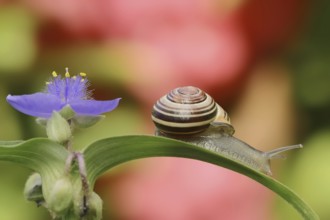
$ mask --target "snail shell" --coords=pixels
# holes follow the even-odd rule
[[[154,105],[152,113],[152,119],[159,131],[165,133],[169,134],[184,135],[198,133],[207,129],[210,125],[212,123],[220,125],[227,124],[227,127],[231,127],[232,130],[227,132],[233,133],[234,131],[230,123],[230,120],[227,113],[213,100],[213,98],[198,88],[191,86],[180,87],[171,91],[166,95],[160,98]]]
[[[176,139],[188,142],[239,161],[249,167],[265,173],[271,176],[270,159],[281,157],[279,154],[285,151],[302,147],[302,145],[295,145],[278,148],[268,152],[264,152],[254,148],[246,143],[234,137],[234,129],[230,122],[228,114],[214,101],[212,97],[198,88],[191,86],[175,88],[157,101],[153,107],[152,114],[152,119],[156,127],[155,135]]]

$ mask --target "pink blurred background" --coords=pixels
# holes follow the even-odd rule
[[[289,49],[295,46],[310,13],[309,8],[312,4],[307,1],[289,0],[157,0],[101,0],[97,1],[79,0],[32,0],[10,1],[3,0],[0,4],[0,30],[11,35],[0,37],[4,49],[0,53],[0,70],[3,81],[1,85],[7,93],[35,91],[53,70],[64,73],[64,67],[69,67],[71,72],[86,72],[94,86],[96,99],[123,97],[121,106],[103,122],[88,131],[82,131],[74,137],[78,146],[83,146],[99,138],[116,135],[133,134],[153,134],[153,125],[150,119],[150,110],[156,100],[173,88],[185,85],[194,85],[209,93],[229,112],[237,137],[264,151],[277,147],[301,142],[297,133],[305,128],[298,123],[297,108],[293,94],[294,73],[284,56]],[[151,158],[137,161],[122,165],[103,176],[96,185],[96,190],[104,200],[104,219],[133,220],[215,220],[221,219],[248,220],[280,219],[275,211],[275,195],[259,184],[239,174],[208,164],[193,160],[172,158]],[[29,138],[36,135],[44,135],[39,128],[32,126],[32,130],[26,131],[26,124],[10,109],[5,109],[8,121],[16,132],[2,133],[1,138]],[[286,169],[285,160],[273,162],[274,177],[279,178],[282,170]],[[37,213],[34,218],[41,218]]]

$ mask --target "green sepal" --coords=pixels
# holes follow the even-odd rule
[[[76,114],[73,109],[72,109],[70,105],[67,105],[63,107],[59,112],[62,117],[67,120],[68,120],[74,117]]]
[[[147,136],[122,136],[103,139],[93,143],[84,149],[85,160],[87,169],[89,183],[93,186],[97,178],[108,170],[118,165],[135,159],[151,157],[178,157],[194,159],[214,164],[234,171],[242,174],[260,183],[268,188],[284,199],[298,211],[305,220],[319,220],[318,216],[311,207],[310,207],[297,195],[290,189],[281,183],[269,176],[244,165],[239,162],[221,155],[202,148],[198,146],[175,140],[163,137]]]
[[[48,119],[46,118],[36,118],[35,120],[37,124],[43,126],[41,127],[46,127],[47,125],[47,123]]]
[[[103,115],[78,115],[72,118],[72,122],[75,127],[82,128],[87,128],[92,126],[101,120],[105,118],[105,116]]]
[[[61,116],[67,121],[73,118],[76,114],[73,110],[69,105],[64,106],[58,113],[61,115],[59,116]],[[37,119],[36,117],[36,123],[44,127],[46,127],[48,122],[49,118],[42,118],[38,117]]]

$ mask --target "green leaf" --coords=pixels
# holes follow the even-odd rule
[[[58,177],[62,175],[65,168],[65,162],[68,155],[67,150],[63,146],[48,139],[44,138],[35,138],[25,141],[7,141],[9,142],[1,141],[0,144],[0,160],[14,163],[30,169],[40,174],[42,179],[42,186],[45,193],[49,192],[52,185]]]
[[[14,140],[10,141],[0,141],[0,146],[5,146],[3,145],[8,146],[13,146],[19,144],[23,142],[22,140]]]
[[[242,174],[251,178],[267,187],[280,196],[296,209],[304,219],[313,220],[318,220],[319,218],[317,214],[300,198],[291,190],[281,183],[271,177],[250,168],[238,162],[224,156],[212,152],[197,146],[179,141],[161,137],[149,136],[122,136],[120,137],[113,137],[97,141],[87,147],[84,151],[85,158],[89,182],[93,186],[97,178],[109,169],[119,164],[129,161],[141,158],[167,156],[189,158],[207,162],[224,167]]]

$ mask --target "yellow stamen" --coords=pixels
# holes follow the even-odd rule
[[[69,68],[65,68],[66,71],[65,76],[65,77],[69,78],[70,76],[68,69]]]
[[[54,78],[58,76],[58,74],[54,71],[53,70],[52,75]]]
[[[88,75],[86,73],[82,72],[80,72],[80,76],[82,77],[86,77]]]
[[[74,76],[71,78],[75,80],[76,78],[76,76]]]
[[[52,82],[46,82],[46,85],[52,84]]]

